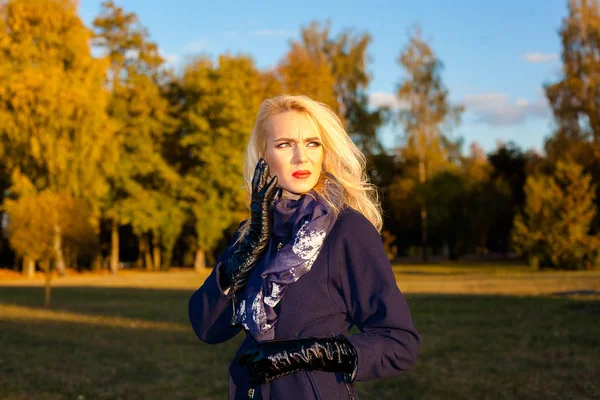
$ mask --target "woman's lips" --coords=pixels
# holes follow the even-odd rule
[[[311,174],[311,172],[306,170],[302,170],[304,171],[297,171],[292,174],[293,177],[299,179],[303,179],[308,178]]]

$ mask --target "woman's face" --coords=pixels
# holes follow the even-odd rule
[[[284,196],[296,198],[301,194],[308,192],[316,185],[320,177],[324,156],[324,152],[320,134],[318,128],[306,114],[292,111],[273,115],[268,121],[267,128],[265,159],[269,165],[270,175],[278,177],[278,185],[285,190]]]

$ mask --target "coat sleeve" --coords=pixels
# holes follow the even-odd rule
[[[239,326],[235,327],[230,324],[233,312],[231,301],[220,286],[218,277],[221,262],[230,257],[234,249],[233,244],[237,240],[239,228],[243,225],[243,221],[238,227],[229,245],[217,260],[215,266],[200,288],[193,293],[188,304],[188,311],[190,322],[197,337],[205,343],[214,344],[225,341],[235,336],[242,329]]]
[[[420,336],[413,324],[408,305],[398,287],[389,261],[385,253],[381,237],[373,225],[362,214],[353,211],[340,218],[336,231],[335,243],[331,242],[330,260],[337,296],[331,296],[341,302],[338,307],[349,316],[354,324],[359,328],[360,333],[347,336],[356,349],[358,356],[358,364],[356,380],[364,381],[395,376],[411,368],[416,361],[420,345]]]

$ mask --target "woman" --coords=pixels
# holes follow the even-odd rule
[[[250,198],[251,217],[239,226],[230,245],[219,258],[213,272],[192,296],[189,303],[190,321],[197,336],[206,343],[218,343],[230,339],[243,329],[247,335],[229,368],[229,399],[328,399],[357,398],[353,382],[395,376],[409,369],[415,363],[421,339],[413,324],[406,302],[398,288],[379,234],[383,222],[374,187],[367,182],[364,157],[351,141],[340,120],[331,109],[306,97],[285,95],[266,100],[262,104],[246,151],[244,163],[246,188]],[[347,335],[355,324],[361,333]]]

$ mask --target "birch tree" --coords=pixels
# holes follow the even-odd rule
[[[405,76],[398,86],[397,93],[398,100],[403,105],[398,116],[403,127],[405,144],[401,151],[401,157],[406,160],[413,160],[417,170],[409,170],[404,179],[415,180],[421,187],[437,173],[452,166],[452,157],[457,155],[457,145],[446,136],[444,130],[459,121],[463,108],[451,104],[448,91],[442,82],[441,73],[442,64],[426,41],[422,39],[418,26],[411,35],[409,42],[400,55],[397,62],[404,70]],[[427,261],[428,229],[428,206],[423,195],[418,198],[420,211],[422,255],[423,261]],[[399,187],[416,187],[414,183],[408,186],[408,182]]]

